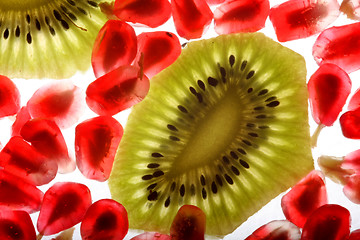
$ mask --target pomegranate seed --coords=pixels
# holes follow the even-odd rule
[[[54,160],[58,166],[58,171],[61,173],[66,173],[74,171],[76,166],[74,160],[69,157],[68,149],[64,138],[60,129],[54,121],[47,119],[36,118],[30,120],[24,124],[20,132],[21,136],[27,141],[39,152],[45,156],[50,160]]]
[[[341,165],[342,168],[351,170],[355,172],[355,173],[359,173],[360,171],[360,149],[349,153],[344,157],[342,162]]]
[[[79,169],[84,176],[90,179],[94,179],[100,181],[104,181],[108,179],[111,171],[116,151],[123,134],[123,129],[120,123],[110,116],[101,116],[95,118],[89,119],[79,124],[75,129],[75,144],[76,162]]]
[[[66,128],[71,126],[77,122],[82,113],[84,109],[83,94],[80,88],[74,85],[70,82],[64,81],[59,82],[53,82],[38,89],[28,101],[27,106],[29,112],[32,118],[46,118],[54,120],[60,128]]]
[[[205,33],[209,26],[213,18],[213,14],[211,10],[205,0],[171,0],[172,14],[176,30],[180,37],[185,38],[189,40],[192,39],[199,38]]]
[[[37,223],[37,229],[41,235],[51,235],[69,228],[81,222],[87,210],[92,203],[90,191],[87,186],[79,183],[67,182],[57,182],[46,191],[44,197]]]
[[[321,172],[315,170],[311,172],[291,189],[291,190],[282,197],[281,202],[281,206],[285,216],[289,221],[293,223],[301,229],[304,225],[306,220],[310,215],[313,212],[319,207],[328,203],[327,194],[325,184],[325,178]]]
[[[6,208],[0,207],[0,239],[7,240],[36,240],[36,233],[31,219],[29,213],[19,210],[14,211]]]
[[[299,240],[301,235],[300,230],[297,226],[290,222],[286,220],[274,220],[262,226],[255,231],[249,236],[244,240]]]
[[[161,31],[154,32],[145,32],[138,35],[138,53],[136,57],[134,62],[138,62],[141,61],[141,57],[143,54],[143,70],[145,75],[149,78],[151,78],[174,62],[181,53],[181,46],[180,42],[178,38],[175,34],[169,32]]]
[[[13,115],[17,113],[19,111],[21,106],[20,93],[18,89],[11,79],[10,81],[8,77],[1,75],[0,76],[0,118]]]
[[[360,108],[359,108],[352,111],[348,111],[343,114],[342,115],[340,118],[340,124],[343,135],[348,138],[353,139],[360,139]]]
[[[58,168],[56,162],[49,160],[41,154],[37,152],[35,148],[26,142],[19,136],[16,136],[11,138],[5,146],[0,153],[0,166],[5,170],[17,176],[22,178],[26,181],[38,186],[43,185],[48,183],[55,178]]]
[[[350,111],[354,110],[360,107],[360,88],[358,88],[355,92],[350,99],[348,104],[348,108],[346,108]]]
[[[130,239],[131,240],[171,240],[171,236],[163,234],[162,234],[155,232],[146,232],[141,234],[140,234]]]
[[[0,206],[5,206],[15,210],[21,210],[25,211],[29,213],[33,213],[39,211],[43,198],[44,193],[34,185],[0,168]]]
[[[189,205],[183,205],[178,211],[172,223],[170,230],[171,240],[183,240],[185,239],[190,240],[203,240],[204,238],[206,221],[206,217],[203,211],[199,208],[195,206]]]
[[[340,11],[346,14],[348,18],[352,19],[353,20],[360,20],[360,1],[358,0],[343,0],[340,7]]]
[[[358,174],[354,174],[350,176],[347,179],[346,185],[344,186],[343,191],[345,195],[348,199],[354,203],[359,204],[360,204],[360,175]]]
[[[360,22],[356,23],[345,25],[337,27],[332,27],[325,30],[319,35],[315,42],[312,50],[315,61],[319,64],[327,62],[332,63],[337,65],[343,69],[348,73],[350,73],[359,69],[360,69],[360,44],[358,44],[360,41]]]
[[[80,230],[81,232],[81,236],[83,240],[119,240],[123,239],[126,235],[128,231],[129,226],[127,213],[125,208],[119,203],[111,199],[102,199],[92,204],[87,211],[81,224]]]
[[[335,0],[326,0],[322,1],[306,0],[290,0],[271,8],[269,16],[275,30],[278,40],[282,42],[304,38],[321,32],[339,16],[339,3]]]
[[[20,133],[20,131],[22,127],[27,121],[31,119],[30,113],[29,112],[26,106],[24,107],[22,107],[18,112],[16,116],[16,119],[12,125],[11,132],[11,136],[21,136]]]
[[[150,85],[149,80],[145,75],[139,76],[140,69],[132,66],[122,66],[99,78],[90,84],[89,85],[86,91],[86,102],[91,110],[100,115],[114,115],[128,108],[141,101],[147,94]]]
[[[306,222],[303,229],[301,239],[304,240],[343,240],[348,238],[350,231],[350,215],[349,211],[345,208],[339,205],[333,204],[327,204],[320,207],[312,213]]]
[[[237,32],[255,32],[261,29],[265,26],[265,22],[269,14],[270,4],[268,0],[247,0],[243,1],[227,1],[215,9],[214,14],[215,31],[219,34],[225,34]]]
[[[91,60],[94,73],[97,79],[98,78],[111,71],[121,66],[126,65],[130,65],[134,59],[136,55],[137,49],[137,40],[136,35],[134,29],[130,25],[123,21],[117,20],[108,20],[99,32],[95,41],[92,53],[92,58]]]
[[[346,240],[360,240],[360,229],[358,229],[353,231],[350,233],[350,234],[349,238]]]
[[[210,5],[215,5],[223,3],[225,0],[206,0],[206,2]]]

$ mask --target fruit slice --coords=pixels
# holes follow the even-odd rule
[[[13,211],[6,208],[0,207],[0,239],[7,240],[36,240],[36,234],[35,229],[31,220],[29,213],[22,211]]]
[[[124,205],[129,214],[130,227],[165,233],[169,231],[171,222],[181,205],[194,205],[202,209],[207,217],[206,234],[225,235],[232,231],[270,200],[296,183],[313,169],[310,145],[305,64],[303,58],[299,55],[259,33],[223,35],[213,39],[190,42],[176,61],[152,79],[149,93],[144,100],[135,106],[130,115],[120,143],[109,182],[110,190],[113,198]]]
[[[20,109],[21,104],[20,93],[18,89],[14,83],[8,77],[0,75],[0,118],[13,115],[17,113]]]
[[[276,32],[277,37],[280,42],[283,42],[307,37],[321,32],[339,16],[339,5],[337,0],[290,0],[271,8],[269,16]]]
[[[146,232],[141,234],[140,234],[130,239],[131,240],[171,240],[171,236],[154,232]]]
[[[340,7],[340,11],[346,14],[348,18],[352,19],[353,20],[360,20],[360,1],[358,0],[343,0]]]
[[[354,139],[360,139],[360,108],[358,108],[352,111],[348,111],[341,115],[340,120],[340,124],[343,135],[347,138]]]
[[[255,231],[249,236],[244,240],[300,240],[301,234],[300,230],[297,226],[290,222],[286,220],[274,220],[262,226]]]
[[[102,199],[92,204],[87,211],[82,221],[80,228],[81,236],[83,240],[120,240],[124,238],[128,231],[128,219],[126,209],[119,203],[113,200],[109,199]]]

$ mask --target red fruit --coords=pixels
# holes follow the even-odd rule
[[[33,147],[39,152],[45,156],[50,160],[53,160],[57,163],[59,172],[64,173],[71,172],[75,170],[75,163],[69,156],[68,149],[64,138],[60,129],[54,121],[46,119],[36,118],[37,119],[32,119],[25,123],[21,130],[20,134],[26,141],[30,142]]]
[[[206,0],[206,2],[210,5],[215,5],[223,3],[225,0]]]
[[[116,151],[123,134],[123,129],[120,123],[110,116],[101,116],[95,118],[89,119],[79,124],[75,129],[75,146],[76,162],[79,169],[84,176],[90,179],[94,179],[100,181],[104,181],[108,179],[111,172]]]
[[[215,9],[214,13],[215,31],[219,34],[225,34],[237,32],[255,32],[261,29],[265,26],[265,22],[269,14],[270,4],[268,0],[247,0],[243,1],[235,0],[227,1]]]
[[[360,1],[358,0],[343,0],[340,7],[340,11],[346,14],[348,18],[352,19],[353,20],[360,20]]]
[[[281,200],[281,206],[286,219],[293,223],[300,228],[303,227],[308,217],[319,207],[328,203],[327,194],[325,184],[325,178],[320,171],[313,170],[304,178],[293,187],[292,187],[290,191],[283,196]]]
[[[20,136],[20,131],[22,127],[27,121],[31,119],[30,113],[29,112],[26,106],[20,109],[16,115],[16,119],[12,125],[11,132],[11,136]]]
[[[149,78],[151,78],[174,62],[181,53],[181,45],[178,38],[175,34],[169,32],[161,31],[155,32],[145,32],[138,35],[138,52],[134,62],[136,63],[140,62],[143,55],[143,62],[142,62],[144,74]]]
[[[162,234],[155,232],[146,232],[129,239],[132,240],[171,240],[171,236],[163,234]]]
[[[353,231],[350,233],[350,237],[346,240],[360,240],[360,229],[358,229]]]
[[[39,211],[43,198],[43,192],[39,190],[36,186],[0,168],[0,206],[5,206],[15,210],[21,210],[25,211],[29,213],[33,213]]]
[[[0,75],[0,118],[13,115],[17,113],[19,111],[21,106],[20,93],[18,89],[14,83],[10,79],[5,76]]]
[[[348,138],[353,139],[360,139],[360,108],[359,108],[352,111],[348,111],[343,114],[342,115],[340,118],[340,124],[343,135]]]
[[[91,110],[100,115],[114,115],[125,109],[129,108],[142,100],[147,94],[150,85],[149,80],[145,75],[139,76],[140,69],[132,66],[122,66],[99,78],[90,84],[89,85],[86,91],[86,102]]]
[[[339,5],[336,0],[290,0],[271,8],[269,16],[275,30],[278,40],[282,42],[303,38],[313,35],[322,31],[338,17],[339,13]]]
[[[360,173],[360,149],[358,150],[356,150],[347,154],[346,155],[343,159],[341,166],[343,169],[347,169],[351,170],[355,173]]]
[[[348,238],[350,231],[350,212],[345,208],[339,205],[333,204],[328,204],[322,206],[315,211],[308,219],[305,224],[303,229],[301,239],[304,240],[343,240]]]
[[[354,110],[360,107],[360,88],[358,89],[357,89],[350,99],[348,104],[348,108],[346,108],[350,111]]]
[[[172,14],[176,30],[180,37],[185,38],[189,40],[192,39],[199,38],[205,33],[211,22],[213,17],[213,14],[211,10],[205,0],[171,0]]]
[[[286,220],[274,220],[262,226],[255,231],[249,236],[244,240],[299,240],[301,235],[300,230],[299,228],[292,223]]]
[[[49,160],[37,151],[34,147],[30,145],[19,136],[14,136],[9,141],[1,151],[0,154],[0,166],[5,170],[9,172],[18,177],[22,178],[26,181],[33,184],[38,186],[43,185],[48,183],[56,177],[58,167],[55,161]]]
[[[29,112],[32,118],[46,118],[54,120],[57,125],[61,128],[66,128],[71,126],[77,122],[82,113],[82,110],[84,110],[83,94],[80,88],[74,85],[70,82],[64,81],[57,81],[43,86],[37,90],[29,100],[27,106]]]
[[[154,28],[159,26],[163,24],[170,18],[171,14],[171,6],[168,0],[126,0],[128,1],[120,0],[116,0],[114,6],[114,13],[119,19],[130,22],[143,24],[150,27]]]
[[[319,35],[314,44],[312,52],[316,62],[319,64],[327,62],[328,63],[332,63],[337,65],[343,69],[348,73],[355,71],[360,69],[360,23],[358,22],[356,23],[350,24],[337,27],[332,27],[325,30]]]
[[[13,211],[9,209],[0,207],[0,239],[5,240],[36,240],[36,233],[31,219],[29,213],[22,211]]]
[[[206,221],[206,216],[204,212],[199,208],[195,206],[189,205],[183,205],[178,211],[172,223],[170,230],[170,235],[172,240],[204,240],[205,229]]]
[[[134,59],[136,55],[137,49],[137,40],[136,35],[134,29],[130,25],[123,21],[117,20],[108,20],[105,24],[101,29],[98,34],[93,47],[92,56],[91,60],[94,73],[96,78],[100,77],[109,72],[121,66],[126,65],[130,65]]]
[[[37,229],[41,235],[51,235],[69,228],[81,222],[87,210],[90,206],[92,202],[90,191],[87,186],[79,183],[67,182],[57,182],[45,192],[43,201],[37,223]]]
[[[358,174],[354,174],[350,176],[347,179],[346,185],[344,186],[343,191],[345,195],[348,199],[354,203],[359,204],[360,204],[360,175]]]
[[[109,199],[102,199],[92,204],[87,211],[81,224],[80,228],[81,236],[83,240],[119,240],[123,239],[126,235],[128,231],[129,226],[127,213],[125,208],[119,203],[113,200]]]

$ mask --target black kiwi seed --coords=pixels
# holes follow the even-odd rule
[[[204,175],[201,175],[200,180],[201,185],[204,186],[206,185],[206,183]]]
[[[170,189],[171,193],[172,192],[174,191],[176,187],[176,183],[174,182],[172,182]]]
[[[26,20],[29,25],[31,23],[31,19],[29,14],[26,15]]]
[[[248,135],[252,137],[258,137],[258,134],[257,133],[249,132]]]
[[[256,127],[255,126],[255,124],[251,123],[247,123],[246,126],[250,128]]]
[[[236,176],[240,175],[240,171],[234,166],[231,166],[231,169],[235,175],[238,175]]]
[[[32,38],[30,33],[31,32],[27,33],[26,38],[28,44],[31,44],[32,42]]]
[[[167,127],[169,130],[174,131],[178,131],[178,130],[174,125],[168,124]]]
[[[213,181],[211,185],[211,189],[214,194],[218,193],[217,192],[217,186],[215,182]]]
[[[225,174],[224,176],[226,181],[231,185],[234,183],[233,180],[229,175]]]
[[[168,207],[170,204],[170,197],[169,195],[164,204],[165,207]]]
[[[247,154],[245,150],[241,148],[236,149],[239,150],[237,151],[243,155],[246,155]]]
[[[271,96],[273,97],[269,97],[269,98],[264,101],[267,102],[268,102],[276,100],[278,98],[275,96]]]
[[[141,179],[146,180],[151,180],[153,177],[153,175],[145,175],[141,177],[143,178]]]
[[[6,28],[3,35],[4,39],[7,39],[9,36],[9,30],[7,29]]]
[[[243,167],[248,169],[249,168],[249,164],[245,161],[241,159],[240,158],[239,162]]]
[[[238,159],[238,158],[237,154],[233,151],[231,151],[230,154],[233,159]]]
[[[247,62],[245,59],[242,63],[240,68],[242,72],[246,67],[247,63]]]
[[[232,68],[235,63],[235,56],[234,55],[230,55],[229,58],[229,63]]]
[[[72,0],[67,0],[67,2],[71,5],[75,6],[77,4]]]
[[[42,30],[41,29],[41,25],[38,19],[36,17],[35,21],[35,25],[38,31]]]
[[[174,136],[169,136],[169,139],[173,141],[180,141],[180,139],[178,137]]]
[[[77,8],[79,11],[80,12],[85,15],[87,15],[87,13],[83,8],[77,7]]]
[[[212,77],[208,77],[208,79],[207,79],[209,84],[214,87],[216,87],[218,83],[218,80]]]
[[[149,185],[147,188],[147,190],[151,190],[155,188],[157,185],[157,183],[156,183]]]
[[[15,32],[15,36],[18,37],[20,36],[20,28],[21,27],[17,26]]]
[[[155,163],[151,163],[147,165],[147,168],[158,168],[160,165],[161,164]]]
[[[203,81],[199,80],[198,79],[197,83],[200,88],[204,91],[205,91],[205,85]]]
[[[165,174],[164,173],[164,172],[160,170],[153,173],[154,178],[155,177],[159,177]]]
[[[98,7],[98,3],[97,3],[93,1],[87,1],[89,5],[94,7]]]
[[[185,186],[183,183],[180,187],[179,192],[181,197],[182,195],[182,198],[185,194]]]
[[[255,73],[256,72],[252,70],[247,74],[246,79],[249,79],[253,77]]]
[[[164,156],[161,154],[161,153],[155,152],[151,154],[152,157],[159,158]]]
[[[256,118],[259,119],[264,119],[268,117],[264,114],[260,114],[262,115],[257,115]]]
[[[184,113],[188,113],[187,109],[183,106],[182,105],[178,105],[178,109],[182,112]]]
[[[215,177],[216,178],[216,182],[221,186],[223,186],[223,183],[221,178],[217,173]]]
[[[251,93],[253,90],[253,88],[250,88],[246,91],[249,93]]]
[[[155,191],[151,192],[148,196],[148,200],[150,201],[154,201],[157,200],[158,196],[158,193]]]
[[[230,160],[225,156],[223,156],[222,158],[224,162],[224,163],[229,164],[230,164]]]
[[[202,198],[205,199],[207,198],[207,193],[205,189],[206,188],[202,188]]]
[[[265,89],[261,90],[258,94],[258,96],[260,96],[264,95],[268,93],[268,89]]]
[[[281,103],[278,101],[273,101],[269,103],[265,106],[271,107],[275,107],[279,105]]]
[[[242,142],[247,145],[250,146],[252,146],[251,142],[247,140],[243,139]]]

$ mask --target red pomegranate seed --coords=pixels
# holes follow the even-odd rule
[[[71,172],[75,170],[76,165],[74,160],[70,158],[65,140],[60,129],[54,121],[47,119],[36,118],[30,120],[24,124],[20,132],[21,136],[27,141],[39,152],[45,156],[50,160],[54,160],[58,166],[58,171],[61,173],[66,173]]]
[[[43,185],[48,183],[55,178],[58,168],[56,162],[49,160],[41,154],[32,146],[25,141],[19,136],[16,136],[11,138],[5,146],[0,153],[0,166],[5,170],[17,176],[22,178],[26,181],[38,186]]]
[[[141,234],[140,234],[130,239],[131,240],[171,240],[171,236],[163,234],[162,234],[155,232],[146,232]]]
[[[249,236],[244,240],[299,240],[301,235],[300,230],[297,226],[290,222],[286,220],[274,220],[262,226],[255,231]]]
[[[227,1],[219,6],[214,12],[214,16],[215,30],[218,34],[225,34],[237,32],[255,32],[261,29],[265,26],[265,22],[269,14],[270,4],[268,0],[247,0],[243,1]]]
[[[359,108],[352,111],[348,111],[341,115],[340,120],[340,124],[343,135],[348,138],[353,139],[360,139],[360,108]]]
[[[358,44],[360,41],[360,23],[358,22],[356,23],[350,24],[337,27],[332,27],[325,30],[319,35],[314,44],[312,52],[315,60],[318,64],[325,63],[325,62],[332,63],[337,65],[343,69],[348,73],[350,73],[359,69],[360,69],[360,44]]]
[[[132,66],[122,66],[99,78],[90,84],[89,85],[86,91],[86,102],[91,110],[100,115],[114,115],[125,109],[129,108],[142,100],[147,94],[150,85],[149,80],[145,75],[139,76],[140,69]]]
[[[7,240],[36,240],[36,233],[30,216],[28,212],[17,210],[14,211],[6,208],[0,207],[0,239]]]
[[[183,239],[192,240],[204,240],[205,229],[206,221],[206,217],[203,211],[199,208],[195,206],[189,205],[183,205],[178,211],[172,223],[170,230],[170,235],[172,240],[185,240]]]
[[[13,115],[17,113],[19,111],[21,106],[20,93],[18,89],[11,79],[10,81],[8,77],[1,75],[0,76],[0,118]]]
[[[223,3],[225,0],[206,0],[206,2],[210,5],[215,5]]]
[[[140,61],[143,55],[143,59],[142,61],[144,74],[149,78],[151,78],[174,62],[181,53],[181,46],[180,42],[178,38],[175,34],[169,32],[161,31],[154,32],[145,32],[138,35],[138,52],[134,62],[136,63]]]
[[[38,89],[28,101],[27,106],[29,112],[32,118],[46,118],[54,120],[60,128],[66,128],[71,126],[77,122],[82,113],[84,109],[84,103],[83,101],[84,95],[81,89],[70,82],[64,81],[59,82],[53,82]]]
[[[185,38],[189,40],[192,39],[199,38],[205,33],[209,26],[213,18],[213,14],[206,1],[204,0],[171,0],[172,14],[176,30],[180,37]]]
[[[111,171],[116,151],[123,134],[123,129],[120,123],[110,116],[101,116],[95,118],[89,119],[77,125],[75,129],[75,146],[76,162],[79,169],[84,176],[90,179],[94,179],[100,181],[104,181],[108,179]]]
[[[306,0],[290,0],[271,8],[269,16],[275,30],[278,40],[281,42],[304,38],[313,35],[322,31],[337,18],[340,12],[337,0],[326,0],[322,1]]]
[[[315,211],[311,215],[306,222],[303,229],[301,239],[304,240],[344,240],[348,238],[350,231],[350,212],[345,208],[339,205],[333,204],[328,204],[320,207]]]
[[[348,18],[352,19],[353,20],[360,20],[360,1],[358,0],[343,0],[340,7],[340,11],[346,14]]]
[[[346,240],[360,240],[360,229],[358,229],[353,231],[350,233],[350,234],[349,238]]]
[[[281,206],[286,219],[293,223],[301,229],[304,225],[307,218],[319,207],[328,203],[327,194],[325,184],[325,178],[321,172],[314,170],[293,187],[292,187],[290,191],[283,196],[281,200]]]
[[[57,182],[46,191],[44,197],[37,223],[37,229],[41,235],[51,235],[69,228],[81,222],[87,210],[90,206],[92,202],[90,191],[87,186],[79,183],[67,182]]]
[[[354,110],[360,107],[360,88],[358,88],[352,96],[349,101],[347,109],[350,111]]]
[[[114,6],[114,14],[120,19],[124,21],[143,24],[150,27],[154,28],[159,26],[163,24],[170,18],[171,14],[171,6],[169,0],[130,0],[126,1],[120,0],[116,0]]]
[[[25,106],[21,108],[16,115],[16,118],[13,124],[12,125],[11,132],[11,136],[20,136],[20,131],[22,127],[27,121],[31,119],[31,118],[30,114],[26,106]]]
[[[343,159],[341,165],[342,168],[344,169],[348,169],[353,171],[356,173],[360,172],[360,149],[358,150],[356,150],[347,154],[346,155]]]
[[[344,186],[343,191],[345,195],[348,199],[354,203],[359,204],[360,204],[360,174],[354,174],[350,176],[347,179],[346,185]]]
[[[15,210],[21,210],[25,211],[29,213],[33,213],[39,211],[43,198],[44,193],[34,185],[0,168],[0,206],[5,206]]]
[[[97,79],[98,78],[120,66],[126,65],[130,65],[134,59],[136,55],[137,49],[137,40],[136,36],[135,31],[130,25],[123,21],[117,20],[108,20],[99,32],[95,41],[92,53],[92,57],[91,60],[94,73]]]
[[[128,220],[128,216],[126,210],[123,205],[111,199],[102,199],[92,204],[87,211],[81,224],[80,228],[81,236],[83,240],[119,240],[123,239],[126,235],[128,231],[129,225]]]

